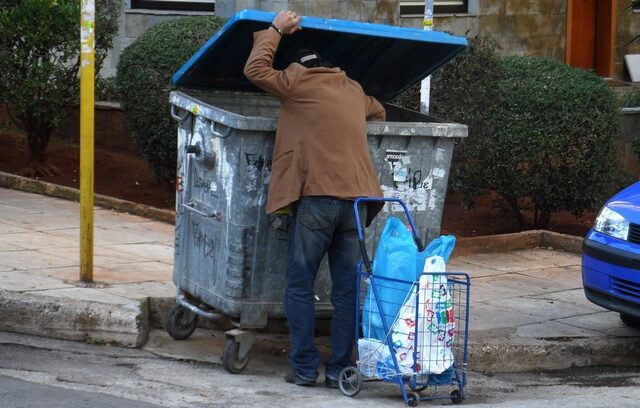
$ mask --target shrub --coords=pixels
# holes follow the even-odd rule
[[[520,224],[525,224],[523,213],[530,208],[533,212],[533,226],[540,228],[546,227],[553,212],[568,211],[577,216],[600,205],[616,188],[615,139],[619,131],[618,105],[612,91],[601,78],[592,73],[547,58],[511,56],[501,60],[506,77],[496,84],[501,96],[488,115],[494,130],[470,142],[466,156],[467,166],[461,177],[464,186],[473,194],[481,190],[492,190],[499,194]]]
[[[99,77],[96,81],[95,86],[95,101],[109,101],[113,102],[120,101],[120,96],[116,85],[116,81],[114,77],[110,77],[106,78]]]
[[[128,126],[157,178],[167,181],[174,181],[176,169],[176,126],[170,115],[169,93],[173,88],[170,82],[172,76],[201,46],[209,38],[223,25],[224,20],[218,17],[205,16],[184,17],[160,23],[147,31],[122,53],[118,66],[116,79],[126,114]]]
[[[466,204],[472,205],[471,197],[480,191],[476,185],[466,183],[464,175],[474,171],[473,162],[470,157],[473,153],[473,144],[487,134],[491,132],[494,126],[489,115],[493,106],[500,96],[496,83],[503,79],[505,74],[497,53],[498,47],[493,39],[481,37],[470,38],[467,51],[459,56],[450,64],[446,66],[434,77],[431,95],[431,112],[436,116],[467,125],[468,129],[468,137],[456,140],[451,171],[451,185],[454,190],[466,191]]]
[[[622,93],[619,98],[620,100],[620,104],[623,108],[626,107],[640,107],[640,89],[636,88],[632,88],[632,89]]]
[[[47,175],[55,172],[54,168],[47,164],[46,150],[51,134],[63,121],[64,107],[78,100],[78,79],[80,36],[79,30],[80,14],[80,2],[73,0],[0,0],[0,86],[0,99],[9,104],[15,113],[15,120],[25,131],[30,156],[28,166],[23,173],[30,175]],[[97,25],[96,36],[96,72],[99,72],[100,66],[117,32],[122,0],[97,0],[96,5]]]

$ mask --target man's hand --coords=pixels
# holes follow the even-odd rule
[[[275,18],[272,23],[284,34],[292,34],[301,29],[300,25],[301,17],[291,10],[287,10],[279,13]]]

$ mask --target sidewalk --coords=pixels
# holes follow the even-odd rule
[[[160,330],[153,330],[176,294],[172,280],[173,246],[173,225],[97,208],[95,214],[94,285],[79,283],[79,205],[75,202],[0,188],[0,330],[97,343],[107,343],[133,347],[145,347],[157,353],[177,357],[218,362],[224,340],[224,334],[209,335],[197,334],[188,341],[175,342]],[[470,321],[470,369],[483,372],[562,368],[590,365],[629,365],[640,360],[640,331],[625,327],[615,313],[609,312],[588,302],[582,292],[579,254],[544,248],[531,248],[506,252],[480,253],[453,257],[448,266],[449,270],[466,272],[472,277]],[[287,348],[287,336],[262,334],[252,353],[252,364],[273,359],[273,349]]]

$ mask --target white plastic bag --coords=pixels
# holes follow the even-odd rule
[[[403,372],[407,369],[413,370],[415,358],[414,353],[416,335],[418,336],[417,347],[417,361],[416,372],[424,374],[440,374],[452,366],[454,359],[451,347],[454,341],[455,327],[452,299],[445,275],[422,275],[419,280],[419,296],[417,320],[416,319],[416,297],[415,288],[407,301],[403,304],[398,317],[392,328],[392,339],[394,346],[394,352]],[[426,259],[424,273],[445,272],[445,266],[444,259],[438,255]]]

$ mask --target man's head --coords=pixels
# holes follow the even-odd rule
[[[330,64],[323,60],[319,53],[315,51],[307,49],[299,49],[297,53],[297,59],[296,61],[307,68],[324,67],[331,67]]]

